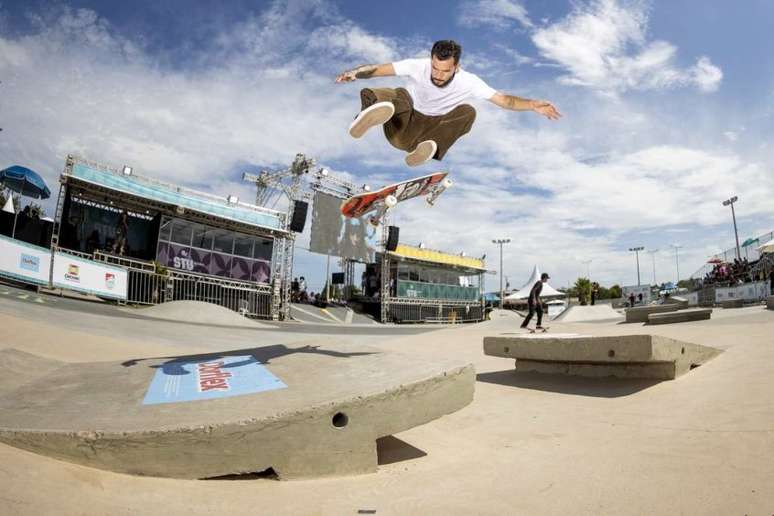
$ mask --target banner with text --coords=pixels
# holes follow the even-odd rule
[[[91,294],[103,297],[127,300],[127,286],[128,282],[126,269],[109,265],[78,257],[66,253],[56,252],[54,257],[53,274],[53,286]]]
[[[51,264],[51,250],[36,246],[0,235],[0,274],[16,280],[38,284],[48,284]]]

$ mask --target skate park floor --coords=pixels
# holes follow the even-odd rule
[[[477,378],[473,403],[458,411],[378,442],[378,469],[375,473],[308,480],[279,481],[259,475],[236,476],[221,480],[184,480],[126,475],[70,463],[0,444],[0,514],[210,514],[224,511],[237,514],[770,514],[774,506],[774,402],[774,312],[758,306],[730,310],[716,309],[711,320],[655,326],[601,322],[551,322],[551,333],[594,335],[654,334],[724,350],[723,354],[673,381],[623,380],[513,372],[513,360],[483,355],[483,337],[522,333],[518,314],[496,311],[482,324],[427,329],[386,326],[347,328],[342,325],[270,325],[266,328],[229,328],[131,317],[84,303],[68,305],[61,299],[18,299],[15,293],[0,296],[0,349],[13,348],[53,361],[94,362],[214,351],[315,340],[407,353],[419,360],[453,359],[475,364]]]

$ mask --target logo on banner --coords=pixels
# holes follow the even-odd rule
[[[199,363],[197,368],[198,376],[198,384],[199,392],[215,391],[228,391],[230,388],[228,379],[232,377],[232,373],[222,370],[225,364],[222,360],[218,362]]]
[[[68,264],[68,269],[64,276],[66,280],[76,282],[80,282],[79,273],[79,266],[74,264]]]
[[[34,272],[39,272],[39,259],[38,257],[22,253],[20,260],[20,268],[26,270]]]
[[[110,289],[111,291],[115,286],[115,274],[111,273],[105,273],[105,282],[106,288]]]

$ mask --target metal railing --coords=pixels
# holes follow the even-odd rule
[[[270,285],[260,285],[230,280],[225,280],[174,271],[170,271],[165,294],[165,301],[186,300],[204,301],[225,307],[251,317],[272,319],[272,290]]]
[[[397,322],[423,322],[446,323],[477,322],[484,320],[484,311],[481,304],[433,303],[422,304],[414,302],[407,303],[394,299],[388,304],[388,321]]]

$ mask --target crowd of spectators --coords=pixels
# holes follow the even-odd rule
[[[755,280],[751,265],[746,258],[740,259],[736,259],[732,262],[727,263],[723,262],[715,264],[712,270],[705,275],[702,282],[704,286],[717,285],[730,286],[750,282]]]

